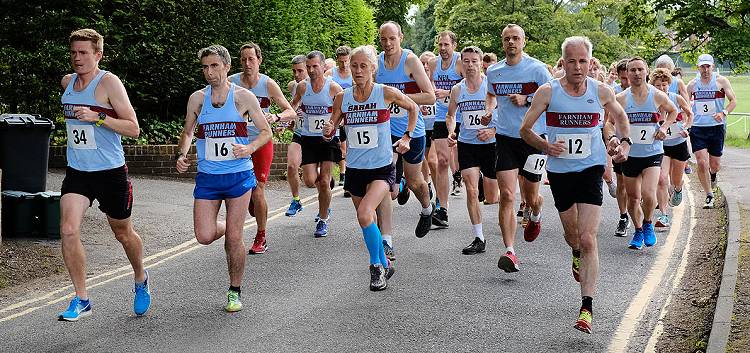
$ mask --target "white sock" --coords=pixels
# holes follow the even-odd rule
[[[430,215],[432,212],[432,205],[431,205],[426,208],[423,208],[421,212],[422,215]]]
[[[485,241],[483,234],[482,222],[478,224],[474,224],[473,227],[475,237],[479,238],[481,241]]]
[[[388,246],[393,247],[392,242],[392,237],[393,236],[384,234],[383,233],[382,238],[388,245]]]
[[[541,218],[541,211],[540,214],[536,215],[533,214],[533,210],[529,218],[530,221],[535,222],[539,222]]]
[[[513,246],[509,246],[507,247],[506,248],[506,252],[510,252],[515,255],[515,252]]]

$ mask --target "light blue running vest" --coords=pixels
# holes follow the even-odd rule
[[[317,93],[313,91],[312,84],[308,81],[304,81],[306,85],[306,89],[301,101],[301,108],[304,113],[304,117],[299,132],[302,136],[323,136],[323,127],[324,123],[330,120],[332,111],[333,99],[330,95],[330,87],[332,79],[327,77],[321,90]]]
[[[714,114],[721,112],[724,108],[725,91],[719,89],[716,81],[717,76],[714,72],[708,85],[703,84],[700,77],[696,78],[692,95],[693,103],[692,109],[694,114],[694,119],[693,126],[706,127],[726,124],[726,118],[722,122],[718,122],[713,118]]]
[[[481,141],[477,136],[478,131],[489,127],[492,123],[483,126],[480,121],[485,112],[485,100],[487,89],[487,82],[486,77],[483,77],[482,82],[478,90],[473,93],[469,92],[465,80],[458,84],[460,91],[459,96],[456,102],[458,108],[456,116],[457,122],[461,124],[458,140],[459,142],[473,144],[490,144],[495,142],[494,136],[490,139],[486,141]]]
[[[246,88],[255,94],[259,102],[261,108],[264,113],[270,113],[270,99],[267,88],[268,76],[263,74],[259,74],[259,79],[255,87],[245,87],[241,81],[240,73],[229,76],[229,81],[240,87]],[[251,119],[248,123],[248,136],[250,141],[254,141],[260,133],[260,130],[255,126],[253,121]]]
[[[450,62],[448,69],[442,70],[442,57],[438,56],[436,68],[432,75],[434,83],[436,89],[441,89],[450,91],[454,85],[458,84],[463,78],[456,70],[456,64],[460,57],[460,54],[454,52]],[[440,122],[445,122],[451,95],[446,96],[448,97],[436,100],[436,110],[435,121]]]
[[[677,120],[667,129],[667,136],[663,142],[663,146],[674,146],[684,142],[688,139],[682,136],[680,132],[685,130],[684,127],[683,118],[684,118],[680,107],[678,103],[677,98],[679,95],[670,91],[668,93],[670,100],[677,110],[678,112]]]
[[[353,88],[345,88],[342,103],[342,112],[344,116],[344,125],[347,137],[347,149],[346,162],[348,167],[360,169],[374,169],[384,167],[392,163],[393,154],[391,144],[390,111],[384,100],[384,85],[375,83],[369,98],[364,102],[357,102],[353,95]]]
[[[107,71],[101,70],[82,91],[75,91],[73,88],[78,76],[74,73],[61,98],[67,131],[67,149],[66,153],[68,166],[77,170],[91,172],[118,168],[126,164],[121,143],[121,136],[112,130],[103,126],[97,127],[94,122],[84,122],[75,118],[74,107],[87,107],[96,112],[103,112],[113,118],[117,118],[117,114],[111,106],[98,103],[95,98],[95,91],[100,81]]]
[[[348,88],[353,86],[353,83],[351,73],[346,78],[342,79],[339,74],[338,68],[337,67],[333,67],[332,72],[332,79],[344,89]]]
[[[663,153],[663,141],[654,138],[654,134],[659,128],[659,121],[662,120],[654,100],[656,88],[648,83],[648,94],[646,99],[642,105],[637,105],[635,101],[630,88],[625,89],[626,103],[624,107],[629,119],[630,125],[630,138],[633,144],[630,148],[629,157],[648,157]]]
[[[393,70],[387,69],[384,60],[384,53],[380,53],[378,61],[378,68],[375,78],[375,82],[396,88],[405,94],[418,93],[422,92],[414,80],[406,74],[405,68],[405,64],[408,54],[412,52],[404,48],[399,63]],[[399,138],[403,136],[408,125],[408,112],[394,103],[389,106],[390,114],[391,135]],[[425,123],[421,111],[418,114],[418,118],[415,130],[411,134],[412,137],[420,137],[425,136]]]

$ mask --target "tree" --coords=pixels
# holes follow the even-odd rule
[[[414,17],[414,24],[412,34],[408,44],[418,56],[425,51],[433,51],[435,46],[434,44],[437,33],[435,29],[435,18],[434,13],[437,0],[429,0],[420,6]]]

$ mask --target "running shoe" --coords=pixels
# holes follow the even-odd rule
[[[642,249],[644,241],[644,232],[641,228],[641,230],[636,229],[633,235],[633,239],[630,242],[628,247],[631,249],[638,250]]]
[[[241,297],[240,293],[230,289],[227,293],[227,303],[225,307],[225,312],[239,312],[242,308]]]
[[[524,229],[524,240],[528,242],[532,242],[539,236],[541,228],[541,212],[540,214],[540,220],[535,222],[530,220],[529,219]]]
[[[581,308],[579,314],[579,315],[574,327],[578,330],[590,334],[592,333],[592,313],[588,310]]]
[[[89,316],[92,312],[92,307],[90,301],[83,302],[77,295],[71,301],[66,311],[63,312],[58,315],[58,321],[76,321],[83,317]]]
[[[682,203],[682,190],[678,191],[675,188],[672,193],[672,195],[670,201],[671,206],[675,207]]]
[[[326,237],[328,234],[328,230],[329,232],[327,221],[322,219],[319,219],[317,223],[315,233],[314,231],[314,236],[315,238],[319,238]]]
[[[289,207],[285,214],[285,215],[289,217],[293,217],[303,210],[303,206],[299,200],[294,200],[294,198],[291,202]]]
[[[617,196],[617,186],[614,180],[610,182],[605,183],[607,184],[608,191],[611,197],[616,198]]]
[[[385,254],[389,261],[394,261],[395,259],[395,253],[393,247],[391,247],[384,239],[383,244]]]
[[[251,197],[249,202],[248,205],[248,211],[251,217],[255,217],[254,203],[252,197]]]
[[[670,217],[666,214],[662,214],[661,216],[657,217],[656,221],[653,226],[656,232],[664,232],[668,230],[670,226]]]
[[[340,174],[340,178],[338,184],[338,186],[343,186],[345,182],[345,174],[341,173],[343,174]]]
[[[572,255],[572,271],[575,281],[580,283],[580,257],[575,255]]]
[[[388,261],[388,267],[384,269],[385,273],[386,280],[388,280],[392,277],[395,272],[395,268],[392,265],[391,261],[389,259]]]
[[[479,202],[483,202],[485,200],[485,196],[483,182],[483,177],[480,173],[480,177],[478,183],[478,200]]]
[[[320,214],[318,213],[314,219],[314,223],[318,223],[320,219]],[[330,208],[328,208],[328,219],[330,219],[332,214],[332,209]]]
[[[654,231],[654,224],[650,223],[644,223],[643,226],[643,241],[645,246],[648,247],[654,246],[657,243],[657,239],[656,235]]]
[[[434,225],[439,229],[443,229],[448,227],[448,218],[447,209],[443,208],[438,208],[434,213],[432,217],[432,225]]]
[[[507,273],[515,272],[519,271],[518,260],[515,254],[509,251],[503,255],[499,258],[498,263],[498,268],[499,268]]]
[[[134,294],[135,292],[133,307],[134,313],[138,316],[144,315],[148,310],[150,306],[151,302],[150,282],[149,278],[149,274],[147,270],[145,270],[145,279],[143,283],[136,283],[134,287]]]
[[[475,237],[471,244],[462,249],[462,254],[467,255],[472,255],[481,253],[485,252],[486,242],[481,240],[477,237]]]
[[[521,202],[519,208],[519,209],[516,215],[518,218],[522,218],[524,216],[525,204],[526,206],[525,202]]]
[[[629,217],[625,216],[627,217],[621,217],[618,223],[618,225],[614,234],[615,236],[620,237],[625,237],[628,230],[631,224]]]
[[[460,190],[461,185],[460,180],[455,180],[455,178],[452,184],[452,189],[450,193],[451,196],[460,196],[461,194],[461,188]]]
[[[432,206],[432,210],[429,215],[425,215],[420,212],[420,216],[415,232],[416,237],[423,238],[429,231],[431,227],[431,221],[434,215],[435,215],[436,207],[433,203]]]
[[[686,164],[685,168],[684,169],[685,174],[692,174],[693,172],[693,170],[689,164]]]
[[[349,191],[345,190],[344,189],[343,197],[346,198],[351,198],[351,193]]]
[[[267,244],[265,231],[261,233],[260,232],[256,234],[253,244],[249,250],[249,254],[261,254],[265,253],[268,249]]]
[[[387,288],[386,272],[381,264],[372,265],[371,263],[370,268],[370,276],[371,274],[370,289],[372,291],[379,291],[383,290]]]
[[[404,178],[402,178],[399,187],[399,192],[397,198],[398,203],[399,205],[403,205],[407,203],[410,196],[410,192],[407,186],[406,181]]]
[[[705,201],[704,206],[703,204],[703,209],[713,209],[714,207],[714,196],[712,195],[707,195]]]

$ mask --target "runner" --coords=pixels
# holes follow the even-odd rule
[[[432,136],[437,154],[438,162],[435,178],[435,185],[437,197],[440,202],[440,206],[436,211],[432,219],[432,224],[439,228],[448,228],[448,196],[451,190],[449,178],[451,168],[452,150],[448,143],[449,131],[446,125],[446,117],[452,88],[463,79],[463,71],[459,53],[455,52],[457,41],[455,33],[448,31],[442,31],[437,36],[437,43],[440,55],[430,61],[430,79],[435,88],[436,102],[436,111],[434,129]],[[460,132],[460,122],[456,122],[458,130]],[[459,173],[458,169],[454,168],[454,172]]]
[[[667,55],[662,55],[655,61],[654,66],[657,68],[664,68],[670,71],[672,78],[672,83],[669,87],[669,92],[672,92],[682,96],[685,101],[690,102],[690,97],[687,92],[687,85],[683,82],[680,68],[676,68],[673,60]],[[692,169],[689,163],[685,163],[685,167],[684,170],[685,174],[692,174]],[[690,157],[689,160],[694,163],[693,156],[688,152]],[[692,145],[688,135],[687,144]]]
[[[292,103],[293,107],[300,107],[305,114],[299,130],[301,137],[303,180],[308,188],[316,187],[318,191],[318,200],[319,212],[316,218],[316,229],[313,235],[318,238],[327,236],[329,229],[328,225],[331,199],[331,174],[334,163],[338,163],[342,157],[338,136],[327,142],[323,137],[323,125],[330,117],[334,96],[342,90],[340,86],[330,78],[324,77],[324,55],[318,51],[312,51],[306,57],[306,65],[309,77],[305,84],[297,87]]]
[[[729,80],[725,77],[713,72],[714,68],[714,58],[709,54],[701,54],[698,59],[698,70],[701,77],[693,79],[689,82],[687,90],[692,100],[692,108],[695,119],[689,134],[692,150],[696,157],[698,166],[697,171],[701,185],[706,193],[706,198],[703,208],[714,208],[714,197],[713,190],[716,180],[716,176],[720,168],[720,161],[723,153],[726,118],[736,107],[736,97]],[[725,106],[725,98],[730,101]]]
[[[437,152],[431,148],[432,144],[432,137],[435,121],[436,107],[435,103],[430,105],[423,105],[419,107],[425,123],[426,137],[425,159],[428,161],[422,165],[422,173],[424,177],[428,182],[429,195],[431,201],[433,197],[432,175],[437,175]],[[432,76],[431,75],[429,62],[437,56],[431,51],[426,51],[419,56],[428,77]],[[410,194],[405,184],[405,179],[401,181],[398,203],[404,205],[408,199]]]
[[[299,133],[303,119],[303,114],[301,110],[297,108],[297,120],[293,122],[294,130],[291,143],[287,146],[287,179],[292,195],[292,200],[288,209],[285,214],[287,217],[293,217],[303,210],[299,195],[299,187],[300,183],[299,176],[299,169],[301,165],[302,152],[301,149],[301,135]],[[292,71],[294,79],[288,83],[288,89],[291,93],[291,97],[294,97],[298,83],[303,81],[308,78],[307,72],[305,64],[306,58],[304,55],[297,55],[292,60]]]
[[[387,289],[387,281],[395,272],[385,253],[385,243],[376,223],[376,218],[385,218],[380,221],[391,223],[391,214],[382,213],[383,207],[391,208],[391,202],[389,192],[395,189],[395,169],[390,137],[391,133],[389,109],[396,105],[408,112],[407,131],[414,131],[417,124],[418,106],[410,99],[397,89],[373,82],[373,75],[378,66],[378,57],[373,46],[359,46],[352,51],[351,64],[355,86],[346,90],[335,97],[332,119],[325,125],[325,133],[330,138],[342,120],[350,138],[346,142],[349,146],[348,164],[349,172],[345,188],[351,192],[358,219],[370,257],[370,290],[377,291]],[[410,137],[406,135],[395,142],[398,153],[405,154],[410,148]]]
[[[248,89],[255,94],[266,119],[271,124],[282,120],[289,121],[295,118],[296,114],[282,92],[278,84],[266,75],[259,72],[259,68],[263,60],[261,49],[257,44],[250,42],[240,47],[240,60],[243,72],[229,76],[228,80],[238,86]],[[253,168],[257,183],[252,195],[248,208],[250,215],[256,218],[257,230],[253,244],[249,250],[249,254],[261,254],[267,251],[266,229],[268,213],[268,208],[264,192],[270,171],[270,167],[273,159],[273,141],[269,140],[266,144],[252,154]],[[250,122],[247,127],[249,140],[253,141],[261,131]],[[270,102],[274,103],[283,111],[279,114],[270,114]]]
[[[336,65],[330,70],[326,71],[325,75],[330,77],[344,89],[348,88],[352,86],[352,80],[350,68],[350,56],[351,48],[347,46],[341,46],[336,49]],[[346,135],[343,125],[339,130],[339,137],[342,154],[342,158],[339,162],[339,168],[340,172],[338,185],[342,187],[345,183],[346,163],[346,142]],[[343,196],[347,198],[351,196],[349,192],[345,190]]]
[[[383,51],[379,55],[375,82],[397,88],[415,102],[420,105],[430,105],[435,103],[435,95],[429,79],[416,55],[410,51],[400,48],[403,37],[400,24],[389,21],[379,27],[379,39]],[[430,202],[428,186],[421,173],[421,165],[424,158],[425,138],[424,121],[420,112],[413,130],[407,123],[408,113],[396,104],[390,104],[390,114],[391,140],[394,144],[405,137],[410,143],[409,148],[400,153],[394,149],[394,153],[399,153],[393,158],[403,158],[403,172],[408,187],[416,196],[422,207],[418,224],[415,230],[415,235],[420,238],[424,237],[429,231],[432,217],[435,211],[435,206]],[[393,244],[389,237],[391,233],[384,234],[383,239],[387,243],[386,252],[392,256]],[[401,174],[397,163],[396,177],[399,184]],[[397,195],[392,191],[392,198]]]
[[[536,93],[521,127],[521,135],[525,141],[535,148],[546,152],[550,156],[546,167],[554,200],[565,234],[565,240],[571,246],[573,255],[573,277],[580,282],[582,302],[575,328],[586,333],[592,333],[592,305],[599,268],[597,238],[603,196],[602,189],[602,174],[606,163],[605,148],[597,120],[601,119],[603,113],[609,114],[610,120],[604,131],[612,131],[611,120],[623,136],[630,136],[627,118],[609,86],[587,77],[592,50],[591,42],[585,37],[569,37],[562,44],[565,73],[564,77],[543,85]],[[617,162],[626,159],[630,144],[620,144],[616,138],[609,138],[609,153]],[[533,130],[541,114],[545,111],[550,143]]]
[[[607,155],[607,164],[604,171],[603,178],[607,186],[610,195],[615,198],[617,197],[616,190],[617,189],[612,174],[612,161],[611,156]],[[596,57],[592,57],[588,74],[587,75],[592,78],[600,82],[605,82],[604,71],[603,73],[604,68]],[[603,129],[606,118],[606,116],[599,119],[599,126],[603,134]]]
[[[620,214],[620,217],[614,235],[618,237],[627,237],[627,232],[631,225],[631,221],[628,212],[628,199],[625,187],[624,177],[622,171],[622,164],[615,161],[613,161],[613,171],[615,172],[616,182],[616,197]],[[617,62],[616,70],[620,83],[614,86],[614,91],[616,95],[630,87],[629,86],[627,71],[627,64],[629,59],[623,59]]]
[[[483,73],[486,74],[487,69],[498,61],[497,55],[493,53],[485,53],[483,57],[483,64],[482,62],[483,69]]]
[[[229,82],[227,75],[230,69],[231,58],[227,49],[219,45],[213,45],[198,51],[204,76],[209,85],[193,93],[189,98],[184,126],[178,145],[179,150],[176,165],[178,173],[185,173],[191,164],[187,157],[197,124],[196,144],[198,171],[194,193],[194,221],[195,235],[197,242],[206,246],[224,236],[230,284],[225,311],[234,312],[241,310],[241,287],[245,264],[245,246],[243,238],[243,228],[249,202],[256,184],[251,155],[265,145],[271,138],[270,127],[259,104],[258,98],[250,91]],[[251,142],[248,130],[248,117],[259,131]],[[223,200],[226,210],[226,222],[216,221]]]
[[[117,76],[98,67],[103,55],[104,37],[92,29],[78,29],[69,35],[70,58],[74,73],[65,75],[60,82],[64,90],[61,100],[67,131],[67,168],[61,191],[62,197],[60,202],[61,222],[60,230],[63,258],[76,294],[65,311],[58,315],[59,321],[75,321],[92,313],[92,307],[86,287],[86,255],[81,240],[81,224],[86,211],[97,200],[101,211],[107,215],[108,222],[117,240],[121,243],[134,272],[135,290],[133,309],[136,315],[143,315],[148,311],[151,301],[148,274],[143,265],[143,241],[134,229],[131,218],[133,196],[120,136],[137,138],[140,132],[136,114],[129,100],[125,87]]]
[[[498,267],[506,272],[515,272],[519,270],[517,257],[513,246],[517,224],[514,218],[514,201],[518,174],[523,176],[521,190],[522,198],[532,210],[529,222],[524,231],[524,239],[529,242],[535,240],[541,229],[541,212],[543,199],[539,192],[539,186],[546,157],[543,152],[529,145],[520,138],[519,128],[533,95],[538,87],[550,81],[551,77],[544,63],[530,57],[523,52],[525,45],[525,32],[519,25],[509,24],[502,30],[502,39],[505,58],[487,70],[487,86],[486,105],[489,109],[494,105],[488,102],[496,99],[498,120],[496,135],[496,174],[500,192],[499,222],[504,243],[506,247],[505,252],[498,261]],[[540,134],[544,131],[544,121],[539,121],[535,126],[535,131]],[[482,123],[489,123],[493,115],[491,110],[484,114]]]
[[[658,206],[660,213],[654,225],[656,231],[665,231],[670,225],[670,220],[667,210],[668,198],[672,207],[680,204],[682,200],[682,180],[685,166],[689,156],[687,137],[689,129],[692,123],[692,113],[689,103],[680,95],[669,91],[673,79],[671,71],[665,68],[658,68],[651,73],[649,81],[654,87],[668,94],[671,102],[677,107],[678,113],[675,123],[667,129],[667,136],[663,142],[664,148],[664,155],[662,162],[657,193]]]
[[[646,83],[648,72],[648,65],[642,58],[634,57],[627,62],[627,71],[629,88],[617,95],[617,100],[627,113],[633,134],[632,140],[633,144],[627,160],[621,164],[621,168],[628,197],[628,212],[636,230],[628,248],[640,250],[644,245],[650,247],[656,244],[657,240],[654,230],[653,217],[655,208],[657,204],[656,195],[662,159],[664,151],[663,144],[667,131],[676,120],[677,110],[670,100],[667,94]],[[664,114],[663,118],[660,113]]]
[[[458,147],[458,156],[462,179],[465,183],[467,196],[466,201],[474,236],[472,242],[462,250],[463,254],[470,255],[484,252],[486,245],[483,233],[478,182],[483,181],[487,200],[493,203],[497,197],[498,189],[494,168],[495,160],[495,119],[488,125],[481,124],[481,118],[486,110],[493,111],[494,107],[485,108],[485,98],[487,90],[487,81],[482,72],[482,50],[475,46],[470,46],[463,49],[460,55],[465,79],[451,89],[446,121],[450,134],[448,138],[449,145]],[[456,119],[461,119],[463,128],[456,135]],[[481,173],[487,177],[480,180]],[[494,105],[494,100],[489,102]],[[458,118],[455,117],[458,110]]]

